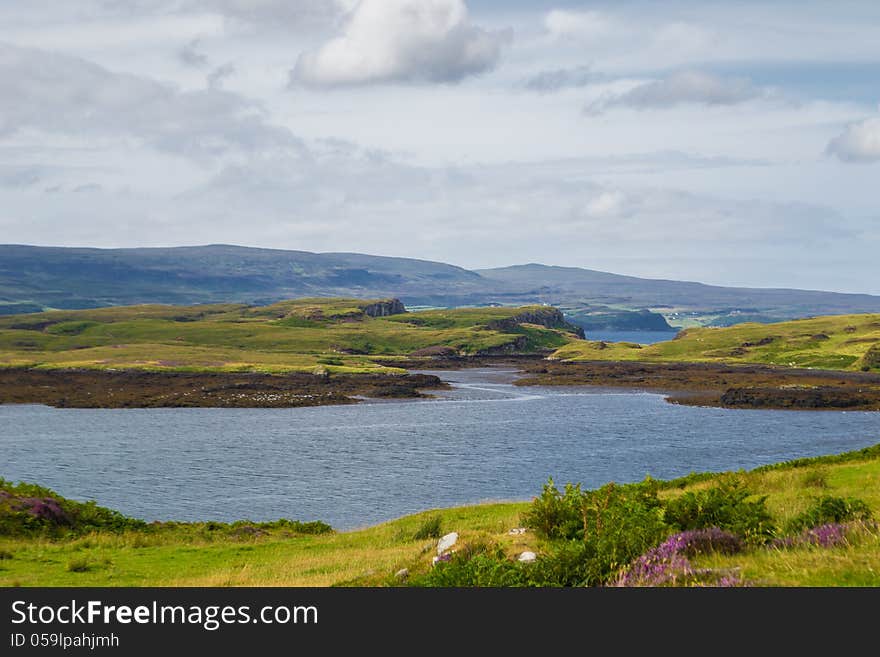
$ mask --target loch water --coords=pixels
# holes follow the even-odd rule
[[[287,409],[57,409],[36,405],[0,405],[0,477],[39,483],[75,499],[94,499],[100,504],[146,520],[321,519],[341,530],[364,526],[421,510],[493,500],[526,500],[537,494],[551,475],[557,483],[578,482],[593,488],[609,481],[630,482],[646,477],[670,478],[694,472],[745,469],[788,459],[834,453],[861,448],[880,442],[880,414],[871,412],[740,410],[679,406],[666,403],[662,395],[616,389],[513,386],[513,372],[488,368],[436,373],[454,385],[432,399]]]

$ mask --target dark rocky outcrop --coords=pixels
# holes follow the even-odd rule
[[[880,343],[871,347],[863,356],[859,363],[863,371],[868,371],[874,369],[880,369]]]
[[[744,348],[759,346],[765,346],[770,344],[780,337],[778,336],[767,336],[755,342],[746,341],[742,343],[741,347]]]
[[[449,359],[458,357],[458,352],[453,348],[448,346],[438,345],[416,350],[410,353],[408,357],[421,358]]]
[[[880,375],[872,373],[815,370],[755,365],[732,365],[717,363],[652,363],[633,361],[614,361],[560,362],[544,360],[539,364],[525,365],[521,368],[531,376],[516,381],[516,385],[597,385],[661,391],[668,394],[667,400],[677,404],[739,408],[768,408],[809,410],[814,409],[851,409],[880,411]]]
[[[370,317],[383,317],[406,313],[407,311],[403,303],[397,298],[385,300],[370,304],[362,308],[364,314]]]
[[[876,393],[839,387],[824,386],[822,387],[751,387],[731,388],[721,395],[720,400],[722,406],[729,407],[790,409],[869,409],[878,407],[878,397]]]
[[[644,309],[638,311],[603,309],[590,309],[583,311],[571,312],[567,314],[568,321],[584,328],[586,332],[595,331],[667,331],[671,334],[675,332],[674,328],[670,326],[663,315]]]
[[[518,336],[510,342],[500,345],[490,347],[477,351],[475,355],[480,356],[494,356],[518,354],[528,349],[529,345],[529,339],[525,336]]]
[[[561,311],[553,307],[547,307],[526,311],[508,318],[490,321],[486,325],[486,329],[507,332],[514,330],[521,324],[536,324],[547,328],[560,329],[572,333],[584,340],[584,329],[568,322]]]

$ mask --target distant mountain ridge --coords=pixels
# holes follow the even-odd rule
[[[312,296],[337,296],[367,298],[398,297],[409,306],[446,306],[545,303],[563,308],[571,320],[589,328],[593,325],[658,328],[658,312],[683,324],[690,320],[726,324],[750,319],[768,321],[824,314],[880,312],[880,296],[797,290],[720,287],[691,282],[646,279],[585,269],[531,264],[473,271],[440,262],[350,253],[318,253],[221,245],[111,249],[0,245],[0,314],[28,312],[54,308],[68,309],[144,303],[186,304],[228,302],[267,304],[284,299]]]
[[[592,290],[591,303],[640,309],[645,308],[679,310],[677,314],[716,315],[718,326],[747,321],[765,321],[791,319],[815,315],[877,312],[880,296],[778,288],[753,288],[716,286],[695,282],[640,278],[578,268],[528,264],[494,269],[476,270],[482,277],[526,291],[533,298],[548,296],[574,303],[583,296],[583,290]]]

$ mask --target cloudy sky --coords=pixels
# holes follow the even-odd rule
[[[0,243],[114,247],[225,243],[316,251],[350,251],[441,260],[470,268],[536,262],[731,285],[778,286],[880,293],[880,2],[723,2],[422,0],[23,0],[0,3]]]

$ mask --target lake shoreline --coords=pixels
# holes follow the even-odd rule
[[[60,408],[288,408],[359,403],[358,397],[382,399],[412,399],[429,396],[420,391],[447,387],[438,376],[411,373],[401,375],[383,374],[352,374],[318,375],[310,373],[292,373],[281,375],[257,373],[197,372],[121,370],[57,369],[43,370],[19,368],[0,368],[0,404],[39,404]]]
[[[525,376],[514,383],[520,386],[591,386],[614,387],[657,392],[666,395],[666,400],[674,404],[739,409],[880,411],[880,375],[858,372],[786,368],[758,365],[729,365],[713,363],[651,363],[630,361],[544,362],[524,367]]]
[[[432,398],[430,391],[450,388],[441,372],[480,368],[513,368],[512,384],[519,386],[548,386],[603,387],[659,393],[672,404],[738,409],[880,411],[880,375],[858,372],[787,368],[759,365],[730,365],[714,363],[653,363],[629,361],[560,362],[547,360],[543,355],[513,355],[394,360],[386,364],[408,370],[407,374],[317,374],[302,372],[284,374],[134,370],[0,368],[0,404],[41,404],[58,408],[282,408],[350,404],[379,400],[394,401]]]

